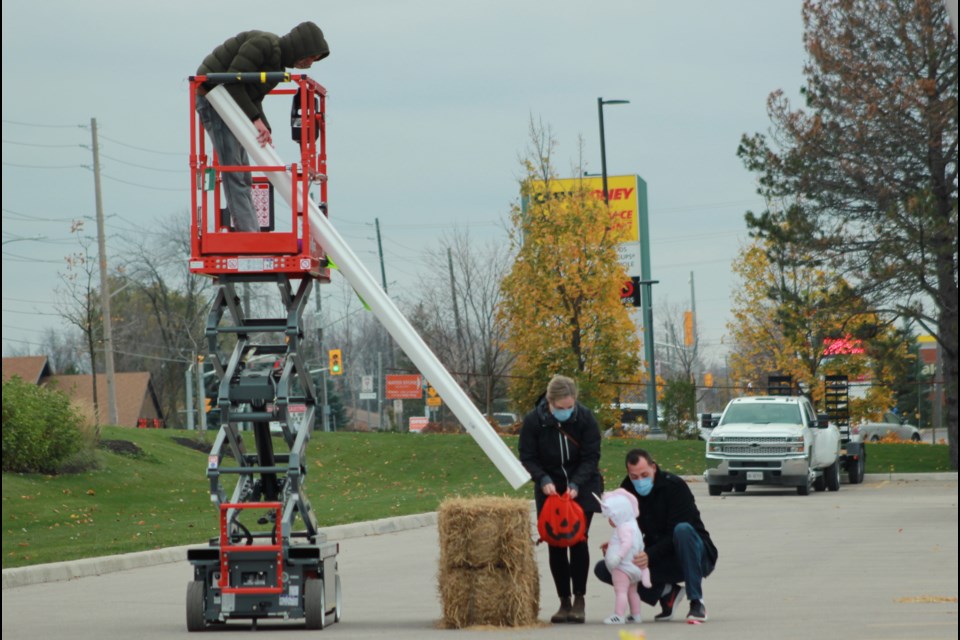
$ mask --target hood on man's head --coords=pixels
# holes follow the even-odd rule
[[[283,60],[283,64],[288,67],[292,66],[295,62],[308,58],[326,58],[329,54],[329,47],[320,28],[314,23],[310,21],[300,23],[287,34],[281,37],[280,41]]]

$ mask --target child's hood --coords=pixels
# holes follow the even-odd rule
[[[619,488],[617,489],[603,493],[599,499],[603,515],[613,521],[614,524],[618,526],[635,519],[639,516],[639,512],[638,503],[635,497],[625,490]]]

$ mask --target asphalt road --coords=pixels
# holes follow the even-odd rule
[[[839,492],[798,496],[795,492],[751,487],[747,493],[710,498],[702,482],[691,484],[706,522],[721,553],[717,570],[705,583],[705,600],[710,620],[695,627],[681,621],[640,624],[648,640],[705,637],[717,640],[753,638],[874,640],[878,639],[955,640],[958,636],[958,483],[955,475],[946,480],[871,480],[859,486],[843,485]],[[618,629],[600,622],[612,610],[613,591],[591,576],[587,595],[587,624],[500,630],[443,630],[436,627],[441,612],[436,583],[438,548],[436,526],[428,525],[392,533],[342,540],[339,565],[344,589],[343,621],[322,631],[308,632],[295,622],[260,625],[255,638],[296,638],[308,633],[343,639],[380,638],[420,640],[445,637],[544,639],[591,638],[618,640]],[[6,640],[60,638],[157,640],[186,637],[184,595],[192,570],[186,560],[74,580],[5,588],[2,593],[2,639]],[[542,584],[541,619],[547,620],[557,605],[543,547],[537,549]],[[232,623],[209,633],[218,638],[251,637],[249,624]],[[599,518],[594,520],[593,540],[608,538],[608,524]],[[650,620],[656,611],[644,606],[643,616]]]

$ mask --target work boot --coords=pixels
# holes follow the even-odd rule
[[[558,610],[551,618],[551,623],[566,623],[570,620],[571,608],[570,596],[560,598],[560,606]]]
[[[569,614],[568,621],[572,623],[585,623],[585,601],[583,595],[575,595],[573,605]]]

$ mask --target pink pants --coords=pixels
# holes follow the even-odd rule
[[[640,615],[641,601],[635,583],[631,583],[629,576],[624,572],[618,569],[614,569],[611,573],[615,594],[615,613],[620,616],[625,616],[628,601],[631,615]]]

